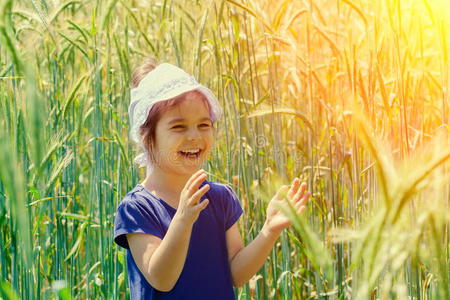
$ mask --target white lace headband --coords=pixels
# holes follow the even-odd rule
[[[136,88],[131,89],[131,101],[128,110],[130,121],[130,135],[132,140],[138,144],[142,148],[144,152],[137,156],[133,161],[141,167],[147,167],[147,175],[151,170],[151,165],[148,158],[148,153],[143,143],[139,134],[139,128],[144,124],[151,109],[155,103],[171,99],[186,92],[196,90],[202,93],[209,102],[211,122],[215,123],[219,118],[222,111],[218,101],[212,91],[198,83],[194,78],[181,69],[168,63],[162,63],[144,77]]]

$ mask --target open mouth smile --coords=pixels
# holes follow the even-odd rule
[[[186,158],[191,159],[195,159],[199,158],[200,155],[202,151],[201,149],[190,149],[192,150],[188,150],[178,151],[178,153]]]

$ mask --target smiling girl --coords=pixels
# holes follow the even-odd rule
[[[243,212],[238,199],[230,186],[206,180],[206,173],[200,168],[208,157],[214,142],[214,126],[221,114],[219,103],[211,91],[198,83],[193,77],[177,67],[167,63],[158,64],[154,59],[148,59],[132,73],[131,102],[129,108],[131,138],[141,146],[143,153],[136,157],[136,162],[147,167],[147,177],[127,193],[118,207],[115,222],[114,240],[118,245],[127,249],[127,262],[131,299],[234,299],[233,286],[241,287],[261,268],[283,229],[291,225],[289,220],[276,207],[286,197],[301,214],[310,195],[306,190],[306,185],[295,178],[291,186],[282,186],[267,207],[267,217],[261,233],[245,248],[236,222]]]

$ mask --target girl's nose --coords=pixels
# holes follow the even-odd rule
[[[188,134],[187,138],[190,140],[195,140],[200,138],[201,136],[201,134],[198,129],[194,128],[193,128],[189,130],[188,129]]]

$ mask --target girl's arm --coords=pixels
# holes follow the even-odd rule
[[[262,266],[266,260],[280,234],[281,233],[272,233],[263,228],[256,238],[244,248],[242,239],[239,232],[238,228],[235,223],[226,233],[227,241],[228,244],[241,244],[242,248],[236,253],[231,261],[230,266],[232,279],[234,287],[240,287],[246,284]]]
[[[133,257],[138,267],[151,286],[158,290],[166,292],[170,291],[176,283],[181,273],[186,258],[192,227],[179,220],[174,217],[163,240],[155,236],[143,233],[137,233],[127,234],[128,243]]]
[[[236,224],[235,224],[226,232],[226,236],[229,254],[231,274],[234,286],[240,287],[247,283],[257,271],[261,268],[271,251],[276,241],[280,235],[283,229],[291,225],[289,219],[276,208],[276,203],[284,202],[283,195],[287,193],[287,197],[292,203],[299,214],[303,212],[306,203],[310,195],[309,192],[305,194],[306,184],[300,186],[300,182],[296,177],[288,193],[288,186],[283,186],[269,203],[267,210],[267,219],[261,231],[255,239],[248,245],[244,248],[240,234]]]
[[[166,292],[171,290],[175,285],[183,269],[186,258],[193,225],[197,219],[201,210],[205,209],[209,201],[206,199],[200,203],[198,203],[200,199],[209,189],[209,185],[205,185],[199,190],[199,186],[206,178],[203,169],[193,175],[188,181],[180,196],[180,201],[176,212],[163,239],[144,233],[137,233],[127,234],[127,238],[132,255],[139,269],[147,280],[155,289]]]

